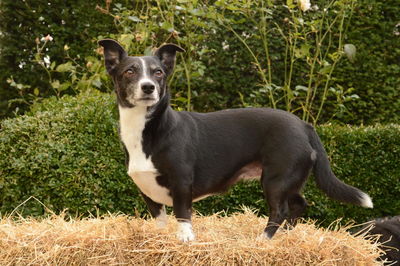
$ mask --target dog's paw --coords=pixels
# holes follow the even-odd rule
[[[162,229],[166,228],[168,223],[168,219],[165,217],[157,217],[155,221],[155,225],[157,229]]]
[[[160,213],[160,215],[156,217],[155,221],[155,225],[157,229],[162,229],[166,228],[166,227],[168,223],[168,218],[165,212],[165,209],[164,211]]]
[[[160,212],[157,217],[156,215],[155,221],[155,225],[157,229],[162,229],[166,228],[166,227],[168,223],[168,216],[166,214],[165,206],[163,206],[160,210]]]
[[[178,240],[185,242],[193,241],[195,238],[195,236],[192,230],[192,226],[191,223],[187,222],[179,222],[178,228],[177,235]]]
[[[255,239],[259,241],[269,240],[272,238],[268,237],[268,236],[266,232],[263,232],[263,233],[259,235],[259,236]]]

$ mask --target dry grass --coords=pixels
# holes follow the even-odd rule
[[[166,229],[155,229],[154,221],[122,216],[112,216],[96,219],[66,220],[61,216],[54,216],[40,221],[35,219],[14,219],[6,218],[0,219],[0,265],[110,265],[117,264],[140,265],[380,265],[375,260],[380,254],[376,244],[362,238],[349,235],[343,227],[334,230],[318,229],[310,222],[300,224],[291,231],[279,231],[272,240],[256,240],[268,219],[256,217],[252,212],[247,212],[229,217],[220,217],[216,215],[207,217],[194,217],[193,222],[197,240],[189,244],[178,242],[175,237],[176,222],[169,216],[170,223]]]

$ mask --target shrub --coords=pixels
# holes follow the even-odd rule
[[[82,95],[76,99],[70,96],[65,96],[60,102],[53,98],[39,106],[35,106],[32,114],[8,120],[3,121],[2,125],[0,147],[2,160],[0,164],[1,188],[0,198],[2,213],[11,211],[20,203],[30,196],[34,196],[50,209],[57,212],[67,208],[70,213],[86,214],[99,212],[116,211],[130,212],[135,209],[143,210],[138,194],[129,178],[125,174],[124,163],[124,155],[120,147],[115,116],[115,103],[110,95],[94,93],[91,97]],[[47,210],[37,201],[30,201],[19,210],[24,214],[35,215],[42,215]]]
[[[93,213],[119,212],[144,215],[146,211],[144,203],[130,178],[127,176],[124,164],[124,157],[117,133],[117,114],[114,96],[97,92],[86,92],[77,97],[65,96],[60,100],[53,98],[47,100],[42,104],[36,104],[28,115],[2,121],[0,136],[0,213],[11,213],[17,206],[32,196],[40,201],[29,201],[17,209],[24,215],[41,215],[47,212],[45,206],[57,213],[65,209],[71,214],[85,215]],[[332,162],[332,168],[339,178],[350,184],[358,187],[371,195],[375,205],[375,209],[366,209],[334,202],[316,188],[311,177],[305,188],[305,195],[310,205],[306,216],[324,221],[327,224],[340,217],[361,222],[373,217],[381,217],[400,213],[400,204],[398,197],[400,190],[399,174],[400,142],[400,127],[396,125],[365,127],[344,127],[329,124],[317,127]],[[241,183],[233,188],[228,195],[213,196],[195,204],[195,209],[204,215],[223,210],[230,213],[241,209],[240,204],[259,209],[261,214],[268,214],[259,183]]]

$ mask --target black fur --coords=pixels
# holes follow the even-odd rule
[[[379,218],[374,220],[370,222],[360,229],[352,233],[362,233],[367,231],[367,235],[372,235],[370,236],[378,235],[378,242],[381,243],[380,248],[385,252],[380,258],[381,261],[387,260],[389,265],[400,265],[400,216],[394,216],[396,217]]]

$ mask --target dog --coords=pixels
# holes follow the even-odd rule
[[[353,234],[362,234],[364,233],[369,236],[374,236],[378,235],[378,242],[381,244],[380,247],[385,253],[380,256],[379,261],[387,261],[386,265],[400,265],[400,216],[377,218],[367,223],[361,228],[354,231]]]
[[[126,163],[128,174],[140,190],[151,214],[155,218],[158,226],[164,226],[166,222],[165,205],[173,207],[173,211],[178,222],[177,238],[183,242],[195,240],[191,222],[192,203],[211,195],[227,191],[229,187],[242,180],[255,177],[261,181],[263,191],[269,207],[269,220],[261,236],[270,239],[285,220],[293,227],[308,205],[300,192],[312,168],[320,189],[333,199],[370,208],[374,207],[371,198],[365,193],[340,181],[332,172],[326,152],[314,128],[294,115],[285,111],[267,108],[253,108],[231,109],[208,113],[199,113],[173,110],[170,105],[170,94],[167,84],[167,79],[174,70],[177,52],[185,52],[182,48],[173,44],[166,44],[156,49],[152,56],[129,56],[119,43],[111,39],[104,39],[98,42],[104,49],[105,66],[114,83],[119,112],[120,135],[126,154]]]

